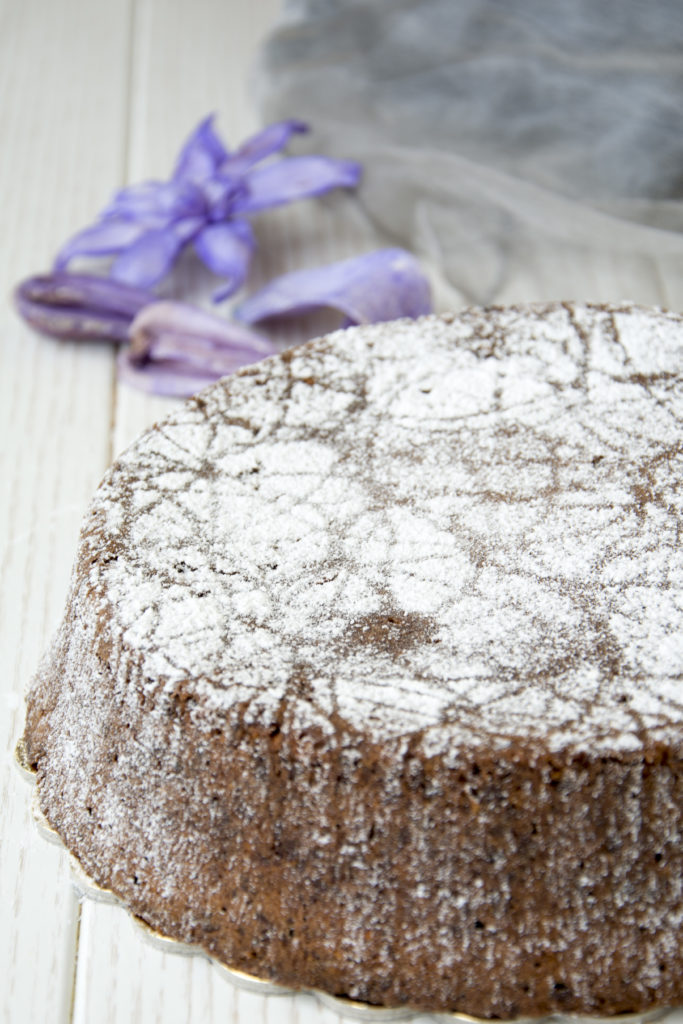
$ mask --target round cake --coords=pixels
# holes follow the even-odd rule
[[[134,913],[168,936],[199,945],[226,965],[287,985],[316,988],[367,1002],[506,1018],[561,1012],[612,1015],[683,1003],[683,555],[680,542],[683,465],[683,318],[657,310],[558,304],[484,310],[349,329],[283,353],[211,386],[133,444],[105,475],[84,523],[64,622],[30,690],[25,741],[44,813],[94,881],[118,894]]]

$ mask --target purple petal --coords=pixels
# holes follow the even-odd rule
[[[171,228],[148,230],[132,245],[122,252],[111,268],[110,274],[116,280],[142,288],[150,287],[158,282],[170,269],[175,259],[186,241]]]
[[[331,307],[345,314],[348,324],[372,323],[406,317],[415,318],[432,310],[429,285],[414,256],[402,249],[392,248],[379,250],[323,267],[292,272],[276,279],[242,303],[234,314],[250,324],[270,317],[300,313],[321,307]]]
[[[118,192],[102,212],[102,218],[109,218],[140,221],[147,226],[161,227],[166,225],[169,221],[184,217],[196,216],[205,212],[205,203],[201,188],[189,181],[172,181],[168,182],[148,182],[128,187]]]
[[[202,121],[188,138],[182,149],[177,161],[173,175],[174,181],[183,180],[197,184],[201,184],[212,176],[227,158],[228,153],[220,139],[212,127],[215,115],[211,114]]]
[[[251,212],[304,198],[318,195],[338,187],[354,187],[358,183],[361,173],[361,166],[353,161],[335,160],[321,156],[303,156],[287,158],[251,171],[247,177],[248,191],[246,197],[235,200],[234,209],[241,213]]]
[[[131,361],[128,349],[122,349],[117,358],[117,370],[119,379],[131,386],[151,394],[183,398],[188,397],[215,381],[218,377],[188,370],[182,361],[169,361],[139,365]]]
[[[144,228],[136,223],[112,220],[106,220],[98,222],[80,232],[69,240],[60,250],[55,261],[55,270],[62,270],[73,257],[80,256],[101,256],[110,255],[120,252],[135,242],[143,232]]]
[[[113,313],[98,313],[87,310],[79,310],[61,306],[53,306],[30,303],[18,295],[15,300],[17,309],[25,321],[38,331],[51,337],[75,340],[97,340],[119,342],[127,340],[130,318]]]
[[[15,291],[16,307],[24,319],[41,332],[60,338],[109,340],[119,342],[127,339],[129,326],[136,313],[155,299],[155,295],[94,275],[71,275],[66,272],[30,278],[22,282]]]
[[[132,318],[146,305],[156,300],[155,294],[97,275],[58,272],[53,274],[31,277],[22,282],[16,292],[33,303],[75,308],[83,308],[87,307],[127,315]]]
[[[220,301],[237,291],[245,281],[255,242],[252,230],[246,221],[237,220],[221,224],[211,224],[201,230],[194,243],[198,255],[204,264],[217,275],[227,279],[226,284],[214,294],[214,301]]]
[[[208,210],[208,215],[207,219],[213,222],[225,220],[232,216],[236,201],[248,196],[248,188],[243,174],[235,173],[232,168],[216,174],[202,187]]]
[[[309,129],[308,125],[301,121],[292,119],[275,123],[270,125],[250,138],[242,144],[230,159],[230,166],[234,163],[242,165],[246,168],[284,148],[294,134],[306,133]]]
[[[133,321],[130,328],[131,358],[138,363],[157,358],[180,358],[197,369],[230,372],[240,365],[264,358],[277,350],[266,338],[241,324],[226,319],[185,303],[170,301],[157,301],[145,307]]]
[[[206,223],[206,218],[202,216],[200,217],[190,217],[176,221],[172,226],[172,230],[183,246],[193,240],[202,229]]]
[[[242,366],[273,354],[276,350],[268,340],[239,324],[217,317],[200,309],[181,303],[163,301],[147,306],[134,321],[130,330],[131,344],[119,357],[119,371],[122,378],[133,385],[158,394],[186,396]]]

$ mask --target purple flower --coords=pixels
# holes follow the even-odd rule
[[[119,378],[134,386],[156,394],[186,397],[242,366],[274,354],[277,350],[268,340],[240,324],[220,318],[188,304],[169,301],[160,301],[147,306],[136,317],[129,329],[131,344],[120,352],[118,359]]]
[[[97,222],[74,236],[59,252],[55,269],[62,270],[76,256],[115,256],[109,273],[115,280],[142,288],[150,288],[163,278],[182,249],[190,243],[206,266],[226,281],[214,297],[217,301],[234,293],[244,282],[256,240],[246,216],[258,211],[302,198],[318,195],[338,187],[354,187],[360,179],[360,167],[357,163],[318,156],[289,157],[256,166],[282,149],[294,134],[308,130],[301,121],[291,120],[270,125],[230,154],[214,130],[213,115],[202,121],[183,146],[169,182],[152,181],[122,189],[102,212]]]
[[[63,272],[26,279],[15,291],[17,309],[30,324],[45,333],[64,338],[130,341],[118,357],[119,377],[127,383],[155,394],[187,396],[242,366],[274,354],[278,349],[267,339],[240,323],[218,317],[185,303],[158,300],[154,294],[108,278]],[[404,316],[415,317],[431,311],[429,286],[415,259],[401,249],[384,249],[313,270],[296,271],[277,279],[243,303],[237,313],[248,322],[329,306],[344,312],[347,324],[376,322]]]
[[[277,349],[267,339],[240,323],[217,317],[203,310],[185,303],[158,300],[156,295],[110,279],[86,274],[77,275],[62,272],[25,279],[15,290],[15,300],[18,311],[29,324],[41,332],[58,338],[123,342],[130,341],[118,355],[119,378],[134,386],[152,393],[185,397],[242,366],[273,354]]]
[[[320,307],[332,307],[345,315],[344,325],[371,323],[406,317],[414,318],[432,312],[432,307],[429,284],[415,258],[403,249],[386,248],[322,267],[291,272],[275,279],[243,302],[235,311],[236,316],[249,324],[270,318],[307,312]]]
[[[157,298],[153,293],[140,290],[129,285],[92,275],[81,274],[55,273],[56,274],[31,277],[20,283],[15,292],[16,307],[25,320],[38,330],[54,337],[78,340],[108,340],[118,342],[127,340],[129,325],[139,311]]]

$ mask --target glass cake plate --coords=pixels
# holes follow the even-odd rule
[[[406,1008],[379,1007],[312,989],[294,990],[226,966],[213,958],[199,947],[167,937],[130,912],[124,903],[112,892],[99,886],[86,874],[78,861],[65,847],[61,838],[48,822],[39,807],[37,788],[34,788],[31,804],[32,814],[38,831],[44,839],[62,848],[68,856],[73,884],[79,897],[119,906],[125,909],[146,941],[161,951],[188,956],[198,956],[209,960],[216,972],[235,986],[262,995],[294,995],[298,991],[306,992],[316,997],[321,1004],[350,1019],[369,1022],[407,1021],[415,1017],[443,1024],[493,1024],[492,1021],[457,1012],[429,1012]],[[535,1017],[518,1017],[511,1020],[496,1019],[495,1024],[539,1024],[551,1021],[581,1024],[649,1024],[666,1016],[674,1008],[657,1008],[643,1013],[614,1015],[610,1017],[558,1014]],[[15,748],[15,762],[23,777],[31,783],[35,783],[35,774],[27,761],[23,739],[19,739]]]

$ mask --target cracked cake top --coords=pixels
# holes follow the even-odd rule
[[[236,709],[249,718],[332,732],[340,720],[377,741],[416,739],[426,753],[445,754],[463,744],[503,746],[522,736],[549,749],[638,750],[648,738],[680,737],[683,720],[683,554],[680,543],[683,464],[683,318],[630,306],[601,307],[566,304],[462,312],[346,330],[268,359],[214,385],[133,444],[110,470],[96,496],[82,538],[79,573],[112,632],[152,693],[185,686],[198,721]]]

